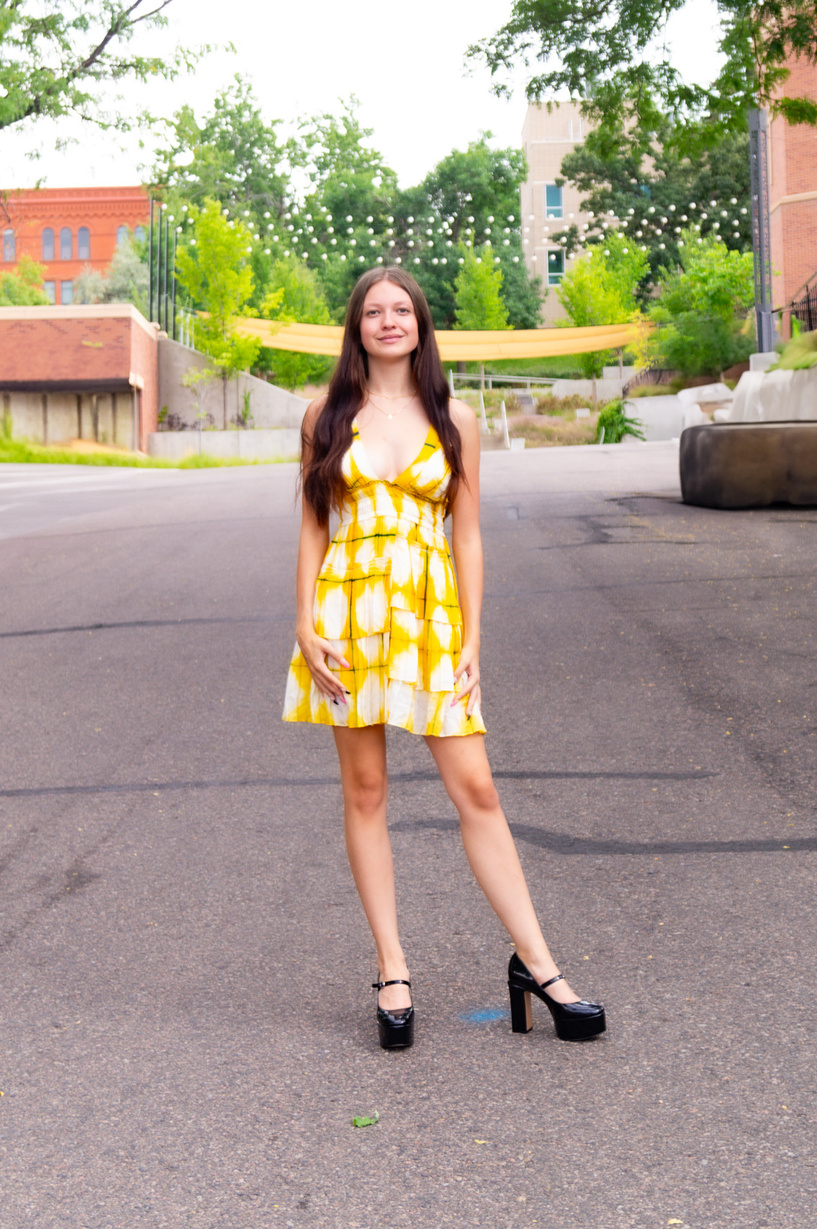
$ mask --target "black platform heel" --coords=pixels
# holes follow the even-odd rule
[[[562,1040],[585,1040],[606,1031],[605,1008],[600,1004],[583,1000],[565,1004],[560,1003],[546,993],[546,988],[563,979],[564,974],[559,974],[542,984],[538,983],[515,952],[511,957],[508,968],[508,981],[513,1033],[528,1033],[532,1027],[532,1020],[530,994],[534,994],[546,1004],[553,1018],[557,1036]]]
[[[380,1007],[378,1002],[376,1018],[378,1026],[380,1046],[385,1049],[407,1048],[413,1045],[414,1037],[414,1006],[396,1011],[389,1011]],[[410,981],[403,979],[394,979],[387,981],[377,981],[371,985],[378,993],[384,987],[400,984],[411,987]]]

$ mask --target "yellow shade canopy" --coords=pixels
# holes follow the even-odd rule
[[[483,361],[548,357],[622,348],[636,341],[644,325],[635,323],[577,328],[572,327],[498,331],[435,331],[441,358],[445,361]],[[340,354],[344,328],[337,326],[294,323],[282,325],[261,319],[243,318],[236,325],[240,333],[258,338],[264,346],[282,350],[336,357]]]

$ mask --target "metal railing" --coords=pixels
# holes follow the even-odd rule
[[[528,391],[533,387],[548,387],[556,383],[558,377],[515,376],[496,373],[481,375],[477,373],[462,373],[456,372],[452,369],[450,373],[452,389],[458,382],[463,384],[469,381],[474,381],[481,386],[484,379],[484,388],[489,390],[494,388],[495,384],[499,387],[507,385],[521,385]]]
[[[790,307],[791,316],[796,317],[806,331],[814,331],[817,327],[817,274],[815,274],[804,287],[804,293],[797,298],[792,300]]]
[[[678,372],[672,369],[652,368],[646,368],[640,371],[622,386],[622,397],[627,397],[634,388],[645,385],[669,385],[673,379],[677,377]]]

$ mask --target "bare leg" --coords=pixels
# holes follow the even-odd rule
[[[548,949],[535,914],[513,839],[499,801],[485,751],[483,734],[464,736],[426,738],[448,793],[460,815],[462,839],[471,868],[487,899],[513,939],[520,958],[540,984],[560,972]],[[564,980],[547,989],[549,995],[561,1002],[575,1002],[578,998]]]
[[[409,977],[398,933],[393,860],[387,825],[387,780],[385,734],[384,727],[380,725],[354,729],[337,727],[333,730],[339,757],[344,801],[346,845],[350,864],[359,895],[376,944],[378,969],[381,980]],[[380,991],[379,1002],[384,1009],[396,1011],[410,1006],[410,996],[407,987],[395,986]]]

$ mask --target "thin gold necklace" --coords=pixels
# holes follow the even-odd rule
[[[406,404],[396,411],[391,413],[379,406],[373,399],[371,391],[367,389],[367,397],[371,404],[381,413],[389,419],[391,419],[404,411],[416,398],[416,393],[409,397]],[[406,400],[406,395],[400,396],[391,396],[384,394],[377,394],[388,400]]]

